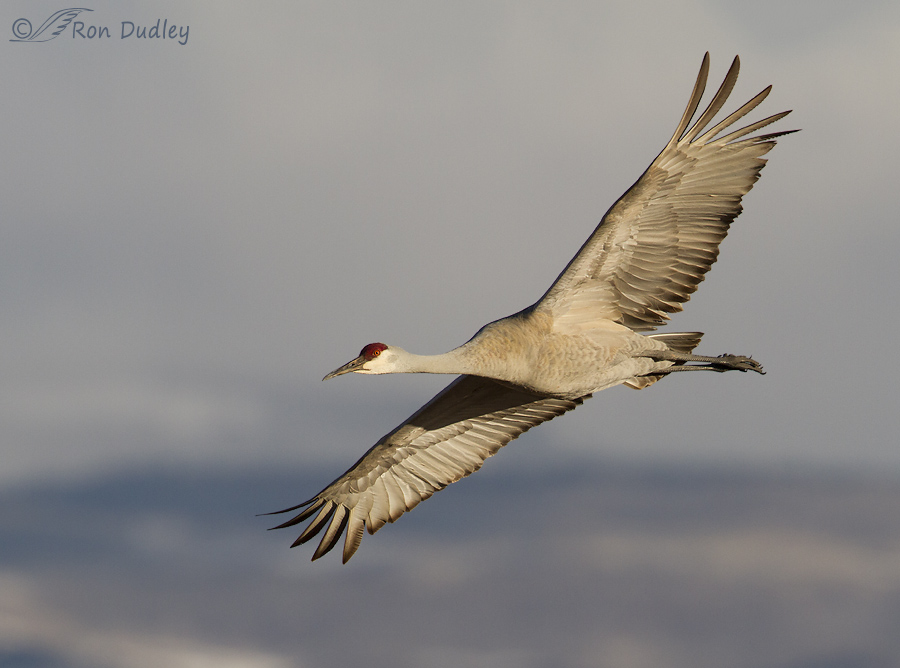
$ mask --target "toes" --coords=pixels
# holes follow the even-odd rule
[[[745,356],[726,354],[718,356],[722,361],[732,368],[738,370],[745,372],[751,370],[763,374],[765,373],[761,364],[749,357]]]

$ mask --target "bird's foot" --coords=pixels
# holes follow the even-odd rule
[[[715,370],[719,371],[738,370],[743,372],[750,371],[754,371],[761,374],[766,374],[761,364],[747,356],[724,354],[719,356],[712,362],[712,366]]]
[[[761,374],[765,373],[761,364],[747,356],[726,354],[715,357],[687,354],[669,350],[667,351],[654,351],[649,357],[658,360],[675,362],[672,366],[654,370],[652,374],[666,374],[677,372],[699,370],[709,370],[719,372],[734,370],[743,371],[753,371]]]

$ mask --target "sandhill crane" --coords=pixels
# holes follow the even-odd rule
[[[594,393],[619,384],[641,390],[673,372],[695,370],[764,372],[750,357],[730,355],[710,357],[691,354],[702,333],[641,334],[664,324],[670,313],[679,312],[717,258],[719,245],[742,208],[741,200],[759,176],[775,138],[793,131],[746,136],[788,115],[786,110],[719,137],[721,133],[759,105],[768,95],[771,85],[709,130],[705,129],[726,102],[739,74],[739,58],[735,58],[719,90],[694,124],[690,126],[706,85],[710,60],[707,52],[686,109],[671,140],[634,185],[608,211],[596,229],[545,294],[533,306],[484,326],[466,343],[442,355],[416,355],[382,343],[366,344],[358,357],[325,376],[324,381],[343,374],[426,373],[460,374],[458,378],[369,450],[349,470],[308,501],[276,513],[305,510],[276,528],[286,528],[315,516],[292,546],[307,542],[327,526],[312,560],[330,551],[346,530],[342,559],[346,563],[359,547],[364,529],[372,534],[439,490],[479,469],[485,460],[526,430],[577,407]]]

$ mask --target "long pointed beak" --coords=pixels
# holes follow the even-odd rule
[[[322,381],[325,381],[343,374],[356,371],[362,367],[365,364],[366,360],[364,356],[360,356],[336,369],[325,376]]]

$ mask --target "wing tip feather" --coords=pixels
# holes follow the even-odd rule
[[[324,505],[324,501],[317,497],[302,504],[282,510],[259,515],[264,516],[284,513],[301,508],[305,506],[309,507],[285,522],[279,525],[270,528],[269,530],[281,529],[290,527],[305,521]]]
[[[703,57],[698,75],[688,103],[675,131],[667,146],[672,146],[678,143],[690,124],[690,122],[696,112],[706,87],[709,72],[710,56],[708,50]]]
[[[334,514],[331,518],[327,529],[313,555],[311,561],[315,561],[326,554],[333,549],[343,533],[347,525],[350,514],[345,506],[338,504]]]
[[[277,514],[281,514],[293,511],[305,507],[315,502],[320,498],[317,496],[306,501],[291,507],[286,508],[281,510],[268,512],[264,513],[259,513],[256,515],[257,517],[274,515]]]

